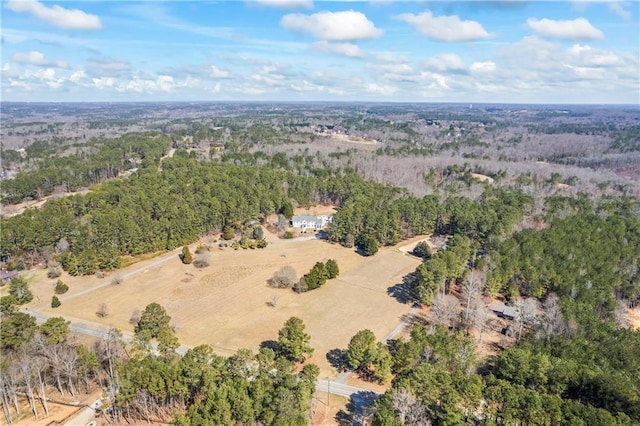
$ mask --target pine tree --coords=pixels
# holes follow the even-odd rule
[[[53,295],[55,296],[52,296],[51,305],[52,308],[56,308],[62,305],[61,304],[61,303],[57,296]]]

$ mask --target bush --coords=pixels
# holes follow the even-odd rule
[[[261,226],[256,226],[253,230],[252,235],[253,239],[258,240],[262,240],[260,239],[264,238],[264,234],[263,230]]]
[[[61,303],[57,296],[53,295],[55,296],[52,296],[51,305],[52,308],[56,308],[62,305],[61,304]]]
[[[111,281],[111,284],[116,285],[122,284],[124,282],[124,278],[121,275],[117,275],[113,277]]]
[[[426,241],[420,241],[416,246],[413,251],[412,253],[416,256],[426,259],[430,258],[432,254],[429,246]]]
[[[58,278],[61,274],[61,268],[58,266],[49,266],[48,272],[47,273],[47,277],[50,278]]]
[[[197,255],[195,261],[192,263],[198,268],[202,268],[210,266],[210,257],[208,252],[202,252]]]
[[[371,256],[377,253],[379,247],[378,242],[374,237],[370,236],[366,236],[361,239],[359,246],[360,250],[364,256]]]
[[[284,234],[283,238],[286,239],[290,239],[294,238],[294,233],[291,231],[286,231]]]
[[[59,279],[56,283],[54,291],[57,294],[62,294],[66,293],[69,289],[68,285],[67,285],[63,282],[60,280]]]
[[[185,264],[191,264],[193,260],[193,258],[191,254],[188,246],[184,246],[180,257],[184,265]]]
[[[354,246],[355,242],[354,236],[351,234],[347,234],[341,243],[344,247],[348,248],[352,248]]]
[[[268,281],[268,283],[271,287],[280,288],[288,288],[294,285],[297,279],[297,275],[295,269],[288,265],[281,267]]]

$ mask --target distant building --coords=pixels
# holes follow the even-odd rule
[[[292,221],[292,226],[303,230],[312,229],[318,230],[323,228],[332,222],[332,215],[310,216],[312,215],[303,215],[299,216],[293,216]]]
[[[513,320],[517,319],[520,315],[519,309],[513,307],[498,303],[492,303],[489,307],[492,311],[496,313],[498,317],[504,318],[509,320]]]
[[[9,281],[18,275],[18,271],[12,270],[14,271],[7,271],[4,270],[0,271],[0,282],[5,283]]]

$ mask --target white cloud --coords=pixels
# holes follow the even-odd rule
[[[210,76],[214,78],[228,78],[230,73],[226,70],[221,69],[214,65],[211,65],[211,71]]]
[[[470,67],[470,71],[476,73],[485,73],[492,72],[496,70],[496,65],[495,63],[490,61],[485,61],[487,62],[474,62]]]
[[[604,38],[604,34],[600,30],[596,28],[585,18],[577,18],[573,20],[553,20],[545,18],[539,20],[535,18],[527,18],[527,26],[537,34],[547,37],[568,40],[591,39],[600,39]]]
[[[11,60],[19,64],[32,65],[46,67],[50,66],[60,68],[69,68],[69,64],[64,61],[56,61],[48,60],[41,52],[37,51],[31,51],[26,53],[21,52],[17,52],[12,55]]]
[[[478,21],[465,21],[460,19],[457,15],[441,16],[435,17],[430,10],[418,15],[407,13],[395,16],[395,18],[406,22],[412,25],[418,31],[425,36],[432,39],[441,41],[452,42],[471,41],[485,39],[491,37]]]
[[[79,9],[66,9],[58,5],[54,5],[49,8],[36,0],[10,0],[5,4],[5,8],[18,13],[24,12],[32,14],[38,18],[50,24],[60,28],[67,29],[94,30],[103,28],[101,20],[98,16],[89,14]]]
[[[310,15],[298,14],[287,14],[281,19],[280,24],[283,28],[292,31],[311,34],[315,39],[334,41],[349,41],[376,38],[382,35],[382,30],[378,29],[363,13],[351,10],[350,11],[332,12],[322,12]]]
[[[458,71],[458,72],[466,70],[466,66],[464,62],[458,55],[451,53],[445,53],[429,58],[424,61],[424,65],[428,68],[433,70],[442,71]]]
[[[116,79],[112,77],[101,77],[97,78],[92,78],[92,82],[95,87],[100,88],[108,88],[113,87],[116,83]]]
[[[367,92],[381,95],[386,96],[392,95],[398,91],[396,87],[389,85],[382,85],[374,83],[369,83],[365,89]]]
[[[327,53],[335,54],[348,57],[355,58],[360,58],[365,56],[365,52],[360,49],[357,45],[350,43],[331,43],[325,40],[323,40],[312,44],[312,47],[316,50]]]
[[[304,8],[309,9],[313,8],[313,0],[254,0],[248,3],[251,4],[257,4],[265,6],[275,7],[280,8],[293,9]]]
[[[568,54],[570,60],[582,66],[601,67],[608,67],[618,65],[623,62],[622,58],[613,52],[596,49],[590,47],[592,46],[576,44],[569,49]]]
[[[625,20],[630,20],[631,16],[631,12],[625,8],[631,3],[629,2],[611,1],[608,5],[610,10],[621,18]]]

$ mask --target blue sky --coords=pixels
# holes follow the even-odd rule
[[[4,0],[1,12],[2,61],[1,94],[4,101],[201,101],[254,100],[298,101],[369,101],[636,104],[640,102],[639,62],[640,22],[638,1],[459,1],[443,2],[276,0],[232,1],[108,1],[74,1]]]

